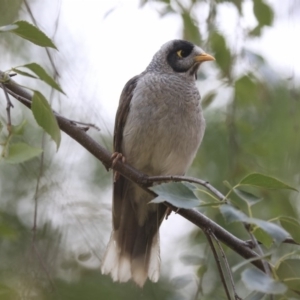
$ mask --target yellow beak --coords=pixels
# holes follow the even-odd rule
[[[206,53],[202,53],[202,54],[195,56],[194,61],[195,59],[195,62],[213,61],[216,59],[212,56]]]

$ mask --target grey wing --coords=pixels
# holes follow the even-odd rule
[[[130,103],[132,98],[133,93],[140,75],[138,75],[129,80],[122,91],[116,116],[114,132],[114,143],[113,141],[114,148],[114,152],[122,153],[122,148],[123,132],[126,122],[130,107]],[[122,208],[122,199],[124,199],[123,195],[127,187],[128,181],[121,174],[115,183],[114,181],[113,188],[113,224],[114,230],[118,229],[120,225],[121,216]]]

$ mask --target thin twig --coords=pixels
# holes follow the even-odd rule
[[[217,244],[220,252],[224,261],[225,266],[227,270],[227,272],[229,276],[232,287],[234,294],[235,299],[238,300],[243,300],[237,295],[233,278],[233,275],[230,267],[226,256],[222,246],[217,238],[213,233],[214,232],[210,232],[210,235],[213,237]]]
[[[39,171],[37,179],[35,192],[34,197],[34,215],[32,233],[33,231],[32,243],[34,244],[36,240],[37,222],[38,203],[38,194],[40,183],[41,178],[43,173],[44,161],[44,151],[43,151],[41,155],[40,165],[39,167]],[[45,133],[43,133],[42,137],[41,148],[44,150],[45,148]]]
[[[12,126],[11,119],[10,109],[14,107],[10,100],[9,95],[7,91],[7,89],[4,83],[2,82],[1,81],[1,85],[5,95],[7,103],[6,109],[7,113],[7,127],[9,134],[11,130],[11,124]]]
[[[44,262],[38,250],[37,249],[35,244],[32,244],[33,249],[42,267],[43,268],[45,273],[47,277],[49,282],[50,282],[51,288],[53,290],[55,290],[55,285],[51,277],[49,270],[48,271],[47,267]]]
[[[204,231],[204,232],[206,236],[213,253],[217,266],[221,280],[222,283],[226,293],[227,299],[231,300],[230,292],[229,292],[225,277],[223,272],[220,260],[211,237],[211,231],[209,230]]]
[[[199,298],[200,292],[202,296],[203,294],[203,287],[202,289],[203,280],[204,276],[200,276],[202,277],[199,280],[198,287],[195,295],[194,300],[196,300]],[[205,249],[204,254],[207,254],[209,249],[209,245],[207,243]]]

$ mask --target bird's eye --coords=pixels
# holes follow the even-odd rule
[[[176,52],[178,57],[180,58],[184,57],[182,55],[183,53],[182,52],[184,51],[180,50]]]
[[[191,53],[187,51],[180,49],[182,50],[178,50],[176,53],[179,58],[184,58],[186,57]]]

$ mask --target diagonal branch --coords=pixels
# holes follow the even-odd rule
[[[244,241],[239,239],[195,209],[179,209],[168,203],[164,203],[170,208],[203,230],[209,230],[222,242],[245,259],[259,258],[250,262],[264,272],[264,267],[256,252],[250,249],[249,245]],[[99,144],[93,139],[83,130],[71,121],[55,113],[59,128],[80,144],[100,161],[107,169],[112,167],[111,152],[110,152]],[[151,178],[140,172],[129,165],[118,160],[112,168],[117,171],[130,180],[140,185],[142,188],[147,189],[147,187],[151,181]],[[19,86],[12,79],[4,82],[7,89],[8,93],[14,97],[23,104],[29,108],[31,108],[31,95],[25,90]],[[4,73],[0,71],[0,82],[3,81]],[[148,192],[154,194],[149,189]]]

